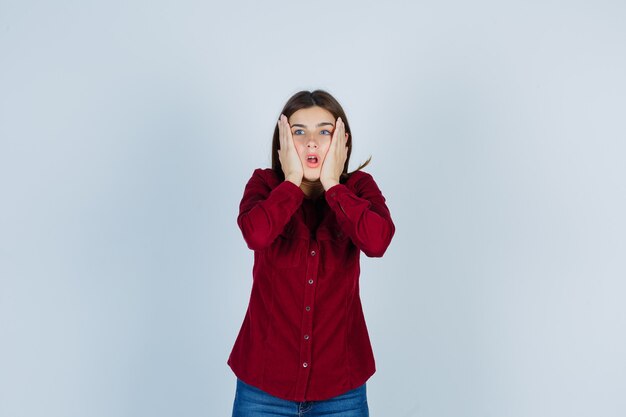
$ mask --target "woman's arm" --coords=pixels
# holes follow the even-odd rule
[[[388,247],[395,232],[395,227],[393,223],[383,195],[371,175],[361,171],[356,171],[348,181],[346,185],[342,184],[335,185],[326,191],[326,200],[336,216],[339,225],[344,233],[349,236],[355,245],[369,257],[381,257]]]
[[[240,209],[237,221],[248,247],[253,250],[262,250],[271,244],[283,230],[285,226],[303,201],[304,193],[298,186],[289,181],[284,181],[272,189],[266,178],[266,175],[262,169],[256,169],[245,187],[244,194],[240,204]]]

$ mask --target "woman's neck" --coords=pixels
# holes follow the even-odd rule
[[[303,177],[300,187],[307,197],[311,199],[315,199],[323,193],[324,189],[320,181],[319,180],[313,181],[308,180]]]

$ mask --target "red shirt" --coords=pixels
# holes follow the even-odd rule
[[[299,187],[289,181],[281,181],[271,169],[256,169],[247,184],[240,205],[238,224],[250,249],[254,250],[253,283],[249,305],[240,331],[227,362],[238,378],[276,397],[294,401],[312,401],[328,399],[360,386],[375,372],[375,364],[359,295],[359,258],[361,250],[369,257],[382,257],[395,231],[385,199],[370,174],[360,171],[353,173],[346,183],[333,186],[316,200],[308,199]]]

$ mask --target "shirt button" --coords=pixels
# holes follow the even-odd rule
[[[304,368],[307,368],[308,367],[308,363],[306,362],[304,362],[303,365]]]
[[[308,282],[309,284],[313,284],[314,280],[313,279],[309,279]]]
[[[316,254],[316,253],[313,249],[311,252],[311,256],[315,256]]]
[[[307,340],[309,340],[309,335],[304,335],[304,339]]]
[[[307,312],[311,310],[310,306],[306,306],[305,309]]]

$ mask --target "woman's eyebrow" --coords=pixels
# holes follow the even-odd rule
[[[334,126],[334,124],[330,122],[321,122],[316,125],[316,127],[327,126],[327,125]],[[307,128],[307,126],[303,124],[292,124],[291,127],[298,127]]]

